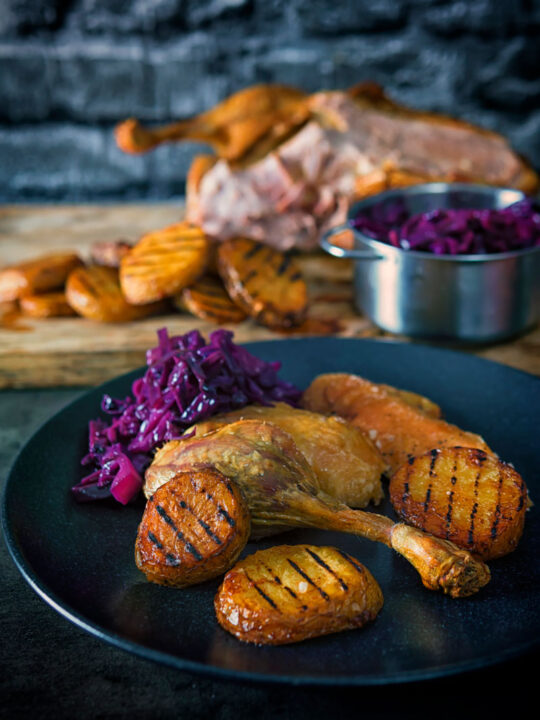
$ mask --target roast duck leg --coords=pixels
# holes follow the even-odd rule
[[[241,490],[250,511],[253,537],[261,537],[291,527],[310,527],[347,532],[380,542],[397,551],[415,567],[426,587],[435,590],[439,589],[453,597],[464,597],[475,593],[490,580],[489,570],[484,563],[452,543],[381,515],[353,509],[322,491],[310,466],[290,435],[272,423],[255,420],[241,420],[204,435],[171,442],[158,451],[146,474],[145,493],[149,498],[163,485],[181,473],[210,467],[236,483]]]

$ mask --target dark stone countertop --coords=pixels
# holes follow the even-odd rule
[[[34,593],[19,574],[2,539],[0,543],[0,718],[122,718],[216,718],[220,720],[251,718],[292,718],[296,720],[334,717],[409,718],[425,715],[435,718],[497,718],[513,709],[530,707],[536,690],[533,677],[538,661],[538,653],[483,670],[434,681],[382,687],[341,689],[287,688],[218,682],[179,672],[141,659],[102,642],[73,625],[58,614]],[[78,395],[81,390],[6,391],[0,393],[0,481],[3,488],[11,464],[19,448],[43,421]]]

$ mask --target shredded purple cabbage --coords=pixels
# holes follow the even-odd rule
[[[438,255],[489,254],[521,250],[540,246],[540,204],[530,198],[526,198],[503,209],[436,209],[428,212],[411,215],[402,199],[390,202],[376,204],[368,210],[363,211],[350,221],[350,225],[367,236],[402,249],[433,253]]]
[[[170,440],[180,437],[192,424],[216,414],[233,410],[254,403],[267,406],[280,401],[296,406],[301,392],[291,384],[278,378],[278,372],[281,366],[280,362],[265,362],[234,343],[232,331],[218,330],[211,333],[207,344],[197,329],[182,336],[170,337],[165,328],[158,331],[158,346],[147,351],[145,375],[132,383],[132,395],[122,399],[115,399],[105,394],[102,399],[101,409],[110,418],[93,420],[89,424],[89,451],[80,462],[93,470],[71,489],[78,501],[90,501],[112,496],[124,505],[137,496],[142,486],[144,473],[151,461],[155,450]]]

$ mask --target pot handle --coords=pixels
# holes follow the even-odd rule
[[[319,242],[320,246],[328,253],[339,258],[345,258],[359,260],[379,260],[383,257],[370,250],[347,249],[333,244],[330,239],[335,235],[351,229],[348,224],[343,224],[331,228],[323,234]]]

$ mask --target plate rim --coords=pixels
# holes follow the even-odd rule
[[[49,424],[54,424],[58,417],[91,394],[101,392],[109,383],[127,381],[132,375],[134,379],[146,369],[144,365],[109,379],[98,385],[88,387],[41,423],[27,439],[17,453],[8,471],[1,498],[0,515],[3,536],[11,558],[23,578],[36,594],[62,617],[99,640],[144,659],[182,671],[222,681],[246,682],[258,684],[297,686],[341,687],[380,686],[434,680],[494,666],[523,655],[540,646],[540,638],[534,638],[494,654],[482,655],[471,659],[433,667],[428,670],[397,671],[383,676],[375,676],[360,674],[339,676],[295,675],[272,674],[229,669],[206,663],[194,661],[140,644],[87,619],[69,603],[61,599],[39,576],[25,559],[11,528],[8,510],[9,496],[14,482],[13,477],[28,447]],[[458,350],[421,343],[410,343],[392,339],[378,340],[367,338],[313,337],[256,340],[237,344],[249,349],[256,345],[273,343],[303,343],[307,341],[323,342],[331,344],[336,341],[349,344],[391,345],[426,350],[430,353],[445,355],[452,354],[479,364],[487,363],[540,382],[540,377],[520,369],[505,365],[496,361]]]

